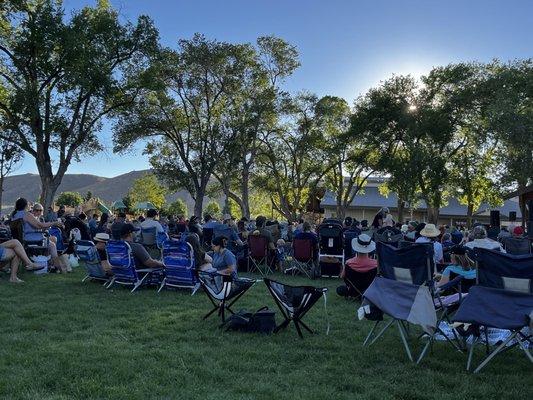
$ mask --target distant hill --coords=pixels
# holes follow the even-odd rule
[[[56,194],[66,191],[71,191],[78,192],[84,196],[89,190],[93,195],[102,199],[109,205],[114,201],[122,199],[128,192],[134,180],[151,171],[143,170],[140,171],[132,171],[115,177],[109,178],[86,174],[66,174]],[[39,198],[41,186],[40,180],[38,174],[21,174],[7,177],[4,183],[4,190],[2,204],[2,209],[12,209],[17,198],[24,197],[31,201],[35,201]],[[190,212],[193,210],[194,202],[189,194],[185,190],[170,194],[167,198],[170,201],[174,201],[177,197],[183,199],[188,206]]]

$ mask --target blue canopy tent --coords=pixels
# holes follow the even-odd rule
[[[140,202],[135,204],[134,209],[138,210],[142,210],[157,209],[157,208],[153,203],[149,202]]]

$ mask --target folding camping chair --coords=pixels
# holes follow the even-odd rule
[[[61,255],[67,250],[67,247],[64,242],[62,232],[60,228],[53,226],[55,227],[50,227],[48,231],[49,235],[52,236],[56,238],[56,246],[58,254]]]
[[[517,255],[523,255],[530,254],[532,249],[532,244],[529,239],[525,238],[511,238],[513,237],[505,239],[503,244],[505,249],[508,254]]]
[[[433,244],[414,244],[408,247],[399,249],[387,244],[378,242],[376,248],[379,273],[383,278],[376,278],[364,294],[365,298],[393,317],[377,335],[369,342],[375,330],[382,320],[377,320],[362,345],[372,345],[395,321],[398,327],[402,341],[409,359],[413,361],[412,354],[406,336],[406,326],[403,322],[414,322],[402,317],[412,317],[410,313],[404,314],[404,310],[409,310],[411,306],[418,307],[426,313],[423,317],[431,321],[435,320],[435,326],[424,330],[430,336],[416,363],[420,363],[434,340],[436,334],[440,334],[457,350],[461,351],[458,338],[453,331],[455,343],[439,327],[440,322],[444,320],[449,321],[448,309],[451,305],[441,301],[439,293],[435,291],[433,279],[434,264],[433,259]],[[424,303],[428,297],[431,301],[429,308],[423,308],[428,305]],[[402,284],[395,284],[386,280],[399,282]],[[419,298],[409,298],[413,295],[421,296]],[[415,304],[417,300],[423,301],[419,305]],[[395,304],[403,309],[395,308]]]
[[[248,272],[253,272],[257,271],[263,276],[274,273],[273,272],[268,262],[268,240],[264,236],[254,235],[248,235]]]
[[[274,334],[285,328],[289,325],[292,320],[300,338],[304,338],[300,327],[302,327],[310,333],[315,333],[301,320],[321,297],[324,297],[324,304],[326,304],[326,298],[327,288],[318,288],[311,286],[291,286],[269,279],[264,278],[264,282],[281,312],[284,317],[284,321],[274,329]]]
[[[319,226],[317,230],[319,238],[319,264],[321,276],[337,277],[345,261],[344,252],[344,239],[342,223],[335,219],[325,219]],[[323,262],[323,258],[332,258],[338,260],[338,263]]]
[[[141,238],[141,243],[146,249],[149,253],[152,258],[156,259],[160,258],[161,254],[158,245],[158,235],[156,227],[152,227],[148,228],[141,228],[140,234]]]
[[[293,239],[292,246],[292,250],[293,263],[292,268],[293,276],[296,271],[300,271],[303,275],[304,274],[309,278],[315,278],[315,270],[314,251],[312,241],[308,239]]]
[[[112,287],[115,283],[126,286],[133,286],[132,292],[143,285],[156,284],[155,280],[151,280],[152,276],[157,273],[163,270],[160,268],[154,268],[136,269],[135,262],[130,245],[124,241],[109,241],[106,246],[106,250],[108,255],[108,260],[112,267],[113,277],[107,286],[108,289]]]
[[[533,255],[510,255],[499,251],[476,248],[477,286],[472,288],[454,317],[454,321],[470,323],[474,325],[471,329],[473,339],[469,349],[467,363],[467,370],[470,370],[475,344],[481,340],[480,327],[484,327],[487,356],[473,372],[476,373],[489,363],[491,359],[506,349],[511,340],[516,340],[515,344],[508,348],[518,345],[525,353],[527,357],[533,362],[533,357],[526,346],[526,342],[533,343],[531,332],[533,328]],[[491,353],[487,331],[488,327],[506,330],[510,332],[508,338],[501,342]],[[529,325],[530,331],[528,336],[521,330]]]
[[[197,291],[200,285],[196,275],[195,266],[194,253],[191,246],[188,242],[169,239],[165,241],[162,246],[162,258],[165,266],[164,271],[164,277],[158,292],[160,292],[164,287],[181,288],[187,288],[192,290],[192,296]]]
[[[89,279],[93,280],[104,281],[104,287],[110,281],[110,277],[106,273],[103,268],[95,245],[92,241],[81,240],[76,242],[75,251],[80,260],[83,261],[87,274],[82,280],[82,283]]]
[[[202,243],[204,247],[205,251],[211,251],[211,243],[213,238],[214,232],[213,228],[203,228],[202,232]]]
[[[256,280],[247,278],[239,278],[228,275],[224,275],[214,272],[208,272],[202,271],[198,273],[199,281],[207,296],[213,305],[213,309],[202,318],[205,320],[217,310],[222,322],[225,322],[225,315],[226,311],[235,314],[231,308],[256,282]]]

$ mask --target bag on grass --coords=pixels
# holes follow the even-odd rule
[[[241,310],[235,314],[230,316],[220,327],[227,331],[235,331],[271,334],[276,327],[275,318],[275,312],[268,309],[265,305],[254,313],[245,310]]]

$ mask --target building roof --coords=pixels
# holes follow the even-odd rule
[[[377,186],[366,186],[363,190],[356,195],[350,207],[361,208],[380,208],[382,207],[397,208],[397,194],[392,192],[386,197],[381,195]],[[489,210],[499,210],[502,216],[508,217],[510,211],[516,211],[517,218],[521,218],[521,214],[517,198],[505,200],[503,206],[494,208],[485,203],[481,204],[478,210],[475,210],[474,215],[480,215],[485,213]],[[467,216],[467,206],[461,205],[456,198],[449,198],[446,206],[441,207],[439,215],[444,216]],[[336,207],[336,201],[334,193],[330,191],[326,191],[320,203],[321,207]],[[427,206],[424,201],[420,201],[415,209],[420,210],[426,210]]]

